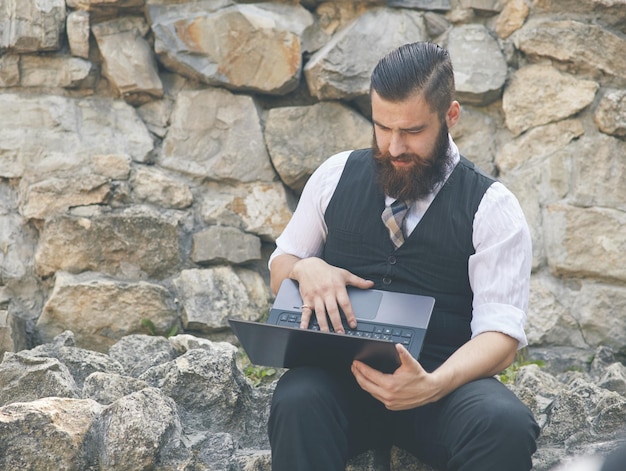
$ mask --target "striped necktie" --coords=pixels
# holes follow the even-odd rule
[[[408,211],[408,206],[406,202],[398,200],[396,200],[391,205],[386,207],[383,212],[381,217],[384,224],[388,227],[391,240],[397,249],[404,243],[404,236],[402,228],[404,220]]]

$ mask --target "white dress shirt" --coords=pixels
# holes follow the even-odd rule
[[[469,258],[468,267],[469,280],[473,293],[473,317],[471,323],[472,338],[486,331],[498,331],[516,339],[520,349],[528,344],[524,330],[529,293],[529,282],[532,259],[532,248],[529,230],[521,208],[515,196],[501,183],[495,182],[486,191],[475,215],[473,227],[473,245],[476,252]],[[277,255],[288,253],[300,258],[317,257],[321,256],[327,233],[324,214],[337,185],[351,151],[346,151],[334,155],[324,162],[311,176],[302,193],[297,207],[290,221],[276,242],[277,248],[270,257],[269,265]],[[413,231],[438,193],[443,183],[428,196],[411,204],[405,222],[406,237]],[[454,164],[446,176],[446,180],[460,159],[458,149],[450,137],[450,153]],[[386,205],[395,200],[386,196]]]

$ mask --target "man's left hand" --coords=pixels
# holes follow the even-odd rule
[[[375,398],[380,401],[390,410],[405,410],[417,407],[438,400],[442,390],[436,375],[426,372],[420,364],[400,343],[395,346],[400,358],[401,364],[393,374],[385,374],[359,361],[355,360],[352,365],[352,372],[361,388],[368,392]]]

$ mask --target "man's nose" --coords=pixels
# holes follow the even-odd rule
[[[389,154],[394,157],[404,154],[406,151],[406,147],[405,143],[404,138],[401,132],[392,132],[389,147]]]

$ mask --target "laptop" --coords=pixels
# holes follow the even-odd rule
[[[419,359],[435,301],[433,297],[371,289],[363,290],[347,286],[348,294],[359,325],[354,329],[350,328],[344,320],[344,334],[332,332],[321,332],[314,315],[308,329],[299,328],[302,302],[297,282],[287,279],[282,282],[267,319],[266,323],[229,319],[230,325],[252,363],[258,365],[283,368],[302,366],[320,366],[332,369],[348,369],[355,358],[385,373],[392,373],[401,363],[395,346],[398,342],[404,345],[414,358]]]

